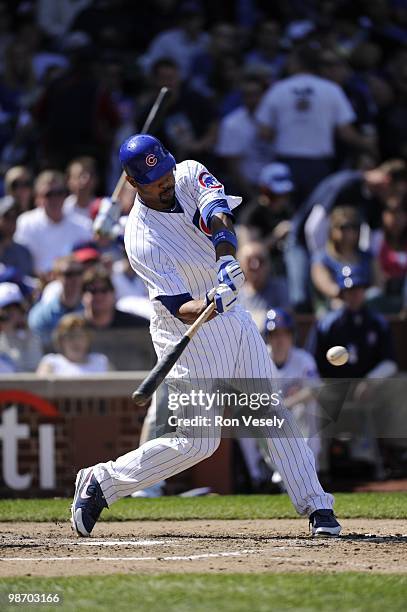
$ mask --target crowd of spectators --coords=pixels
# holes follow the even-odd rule
[[[226,192],[244,196],[236,215],[241,260],[247,279],[241,298],[261,326],[267,311],[274,306],[321,316],[345,306],[338,278],[344,269],[367,278],[366,303],[381,313],[402,313],[407,307],[407,84],[407,3],[402,0],[277,1],[237,0],[216,3],[211,0],[154,0],[142,4],[126,0],[32,1],[0,2],[0,235],[0,281],[16,299],[0,309],[22,311],[17,327],[40,338],[43,352],[51,350],[54,331],[64,315],[81,313],[91,328],[140,327],[147,325],[149,310],[143,285],[128,265],[120,238],[109,240],[95,236],[91,227],[103,196],[111,192],[120,174],[117,147],[126,136],[140,129],[161,86],[169,86],[172,95],[156,134],[180,161],[191,157],[203,163],[225,184]],[[127,187],[122,199],[128,211],[134,192]],[[11,325],[5,313],[0,323],[1,339]],[[14,370],[22,370],[21,360],[15,360]],[[2,343],[2,355],[10,368],[10,363]]]

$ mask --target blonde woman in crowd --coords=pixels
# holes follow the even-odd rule
[[[52,375],[68,377],[71,376],[84,376],[90,373],[102,373],[113,369],[108,359],[104,354],[91,352],[91,332],[84,318],[77,314],[72,313],[64,316],[60,321],[54,333],[54,343],[58,351],[57,353],[49,353],[43,357],[38,367],[37,372],[38,376],[45,376]]]

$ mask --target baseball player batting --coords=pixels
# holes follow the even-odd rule
[[[125,228],[125,247],[132,267],[146,284],[154,309],[150,329],[158,360],[180,339],[188,328],[212,302],[216,309],[188,344],[169,374],[169,380],[261,379],[268,382],[276,375],[264,342],[248,312],[239,305],[238,292],[245,279],[235,256],[237,241],[233,228],[233,209],[242,199],[226,195],[222,184],[200,163],[189,159],[177,164],[172,154],[154,136],[137,134],[127,139],[120,148],[120,159],[128,181],[138,191]],[[190,428],[187,417],[208,415],[203,406],[189,405],[181,408],[185,422],[172,433],[147,442],[140,447],[114,460],[81,469],[77,475],[72,511],[72,525],[79,536],[89,537],[102,511],[121,498],[183,471],[213,454],[220,443],[221,428],[215,425]],[[278,435],[271,428],[265,428],[264,435],[272,462],[282,477],[291,500],[299,514],[309,516],[312,535],[339,535],[341,528],[333,513],[333,496],[323,490],[317,476],[313,454],[303,439],[290,412],[280,405],[279,416],[283,417],[283,424]]]

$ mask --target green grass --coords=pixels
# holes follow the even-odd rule
[[[70,611],[110,611],[165,612],[207,612],[212,609],[224,612],[264,612],[284,610],[328,612],[332,611],[373,612],[385,609],[395,612],[405,610],[407,598],[407,578],[400,575],[382,574],[343,573],[339,574],[259,574],[255,575],[241,574],[217,575],[197,574],[147,575],[137,576],[121,575],[60,578],[3,578],[1,588],[3,600],[2,610],[15,610],[17,606],[5,607],[5,594],[9,592],[32,592],[55,593],[62,595],[63,603],[57,606],[36,606],[37,610]],[[20,607],[26,609],[35,609],[25,605]]]
[[[124,499],[113,505],[110,510],[103,512],[101,520],[115,521],[138,520],[236,519],[293,518],[297,516],[287,495],[268,496],[264,495],[236,496],[215,496],[192,498],[166,497],[157,499]],[[335,511],[340,518],[407,518],[407,493],[337,493]],[[66,521],[69,515],[70,499],[0,499],[0,521]]]

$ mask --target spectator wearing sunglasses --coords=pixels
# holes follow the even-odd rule
[[[12,196],[8,195],[0,199],[0,262],[6,266],[14,268],[21,276],[31,276],[33,273],[33,265],[31,253],[26,247],[14,241],[14,235],[16,231],[16,224],[19,213],[19,208],[17,202]]]
[[[7,170],[4,179],[5,194],[13,197],[18,205],[20,212],[24,212],[33,208],[33,180],[31,172],[26,166],[13,166]]]
[[[84,308],[84,316],[89,326],[95,330],[102,330],[123,328],[146,327],[149,325],[148,320],[142,317],[118,310],[116,307],[116,297],[114,287],[109,272],[102,266],[90,268],[84,275],[82,304]]]
[[[370,280],[372,276],[372,257],[370,252],[360,250],[359,245],[361,221],[359,213],[356,208],[349,206],[340,206],[331,211],[328,240],[325,249],[315,254],[311,266],[311,277],[313,284],[319,295],[323,298],[334,308],[342,304],[339,299],[340,291],[337,279],[340,274],[345,275],[347,269],[356,268],[362,271],[364,276]]]
[[[44,347],[49,348],[52,343],[52,333],[63,316],[69,313],[78,313],[82,312],[83,308],[81,301],[82,295],[83,269],[83,264],[75,259],[75,255],[71,254],[60,258],[55,261],[53,272],[54,281],[45,287],[47,289],[52,285],[57,285],[51,296],[49,291],[44,291],[42,297],[30,310],[28,320],[30,328],[40,337]]]
[[[18,219],[16,237],[17,241],[26,246],[30,251],[33,257],[35,274],[48,281],[56,258],[69,254],[76,243],[90,239],[92,235],[91,221],[74,213],[68,214],[64,213],[63,208],[64,201],[67,193],[63,174],[53,170],[45,170],[37,177],[34,187],[36,209],[21,214]]]

